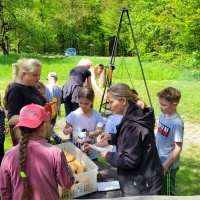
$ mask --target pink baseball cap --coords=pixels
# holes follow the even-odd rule
[[[28,105],[23,107],[20,111],[19,117],[19,121],[17,125],[14,128],[14,129],[18,127],[25,127],[32,128],[36,128],[43,122],[47,122],[48,120],[48,115],[44,107],[41,106],[36,104],[30,104]]]

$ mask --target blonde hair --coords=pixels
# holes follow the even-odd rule
[[[103,69],[104,71],[104,65],[102,64],[98,64],[93,67],[94,68],[94,72],[95,78],[98,76],[97,71],[98,73],[98,69]],[[102,71],[102,73],[103,73],[103,72]]]
[[[25,58],[23,59],[19,59],[17,62],[17,63],[12,64],[13,78],[14,82],[15,81],[19,78],[20,78],[21,73],[24,72],[33,72],[37,69],[40,68],[41,70],[42,66],[39,60],[37,59],[31,58],[27,59]]]
[[[133,92],[131,90],[129,86],[123,83],[118,83],[113,85],[106,91],[109,93],[114,97],[114,99],[120,100],[122,97],[126,98],[126,99],[129,103],[133,102]]]
[[[82,67],[87,66],[92,66],[92,61],[90,59],[86,58],[82,58],[78,63],[78,66],[84,66]]]

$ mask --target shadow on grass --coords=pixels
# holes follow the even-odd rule
[[[200,156],[199,151],[200,153],[200,147],[196,145],[190,144],[188,148],[181,153],[181,163],[180,168],[177,174],[176,183],[176,195],[179,196],[200,195],[199,185],[200,175]]]

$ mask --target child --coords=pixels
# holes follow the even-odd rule
[[[5,128],[5,119],[6,117],[5,112],[1,103],[1,94],[0,96],[0,165],[1,167],[1,162],[3,158],[4,154],[4,148],[5,134],[8,133],[8,129]]]
[[[50,144],[45,139],[48,129],[48,116],[46,110],[42,106],[35,104],[29,104],[21,109],[20,111],[18,124],[14,127],[15,131],[17,129],[20,135],[19,144],[7,151],[2,161],[2,164],[0,170],[0,197],[3,199],[22,199],[24,200],[35,199],[59,200],[58,184],[62,187],[70,188],[74,182],[74,177],[67,163],[64,153],[61,149]]]
[[[96,66],[90,68],[89,70],[91,73],[91,78],[92,88],[94,89],[95,93],[101,96],[103,95],[103,91],[100,88],[97,83],[97,78],[99,78],[102,74],[104,72],[104,68],[105,68],[103,64],[99,64],[95,65]],[[84,86],[87,86],[86,82],[85,84],[84,82]]]
[[[73,134],[73,142],[77,147],[81,148],[82,145],[86,142],[92,144],[96,143],[96,136],[92,135],[93,133],[96,129],[97,123],[100,122],[104,123],[104,121],[100,113],[93,109],[92,107],[94,100],[94,91],[92,88],[86,87],[81,87],[80,90],[78,94],[78,98],[79,108],[69,114],[66,118],[66,124],[63,131],[66,135],[74,133]],[[90,159],[94,161],[97,160],[98,153],[94,150],[91,150],[86,152]]]
[[[50,98],[49,99],[50,101],[47,100],[47,104],[46,102],[45,108],[49,111],[51,116],[50,119],[51,117],[51,122],[50,135],[54,140],[57,143],[55,144],[60,144],[62,142],[62,138],[61,138],[57,135],[53,129],[53,128],[55,124],[53,125],[52,126],[52,121],[53,121],[56,114],[54,113],[56,113],[55,108],[56,110],[55,106],[55,102],[51,102],[54,100]],[[42,82],[38,82],[38,85],[37,83],[36,87],[39,91],[45,98],[46,100],[48,95],[49,98],[51,95],[49,91],[46,87]],[[46,139],[50,140],[50,138],[48,138]]]
[[[176,174],[179,168],[180,162],[180,153],[182,149],[183,139],[183,135],[184,125],[182,120],[177,111],[177,107],[181,97],[180,91],[172,87],[168,87],[157,93],[159,100],[160,108],[162,113],[159,118],[159,124],[157,133],[156,138],[156,144],[160,159],[162,161],[165,173],[165,180],[164,195],[175,195],[175,180]]]
[[[61,101],[62,91],[61,87],[56,84],[58,80],[57,74],[54,72],[50,72],[48,75],[47,79],[49,83],[50,84],[46,85],[47,89],[46,91],[49,91],[50,97],[48,94],[47,97],[47,101],[50,102],[54,97],[56,100],[55,108],[56,110],[56,114],[54,118],[53,118],[51,122],[53,127],[54,125],[55,127],[57,115],[60,116],[61,106]]]

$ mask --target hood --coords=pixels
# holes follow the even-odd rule
[[[131,103],[127,110],[126,115],[125,113],[124,120],[126,119],[130,122],[128,123],[135,122],[139,124],[144,127],[148,128],[150,130],[154,131],[155,125],[155,117],[153,108],[149,107],[149,108],[142,109],[135,104],[136,103]]]

